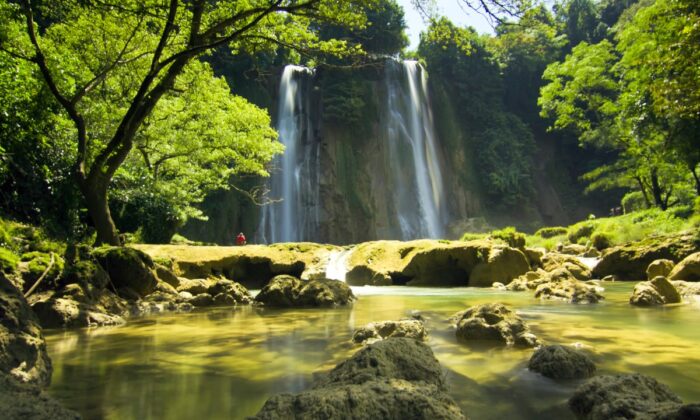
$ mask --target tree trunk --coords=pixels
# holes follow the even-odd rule
[[[654,199],[655,205],[663,210],[667,210],[667,201],[664,200],[663,195],[663,190],[661,187],[656,170],[652,170],[650,179],[651,181],[651,192]]]
[[[110,213],[107,197],[107,182],[99,181],[95,181],[90,178],[79,183],[83,194],[89,214],[93,222],[97,234],[96,241],[96,245],[108,244],[120,247],[121,243],[117,230]]]
[[[700,195],[700,176],[699,176],[695,167],[691,167],[691,172],[694,178],[695,182],[696,193],[699,197]]]

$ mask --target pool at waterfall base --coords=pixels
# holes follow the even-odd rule
[[[667,385],[686,402],[700,402],[700,329],[696,327],[700,305],[698,301],[658,308],[635,308],[627,303],[634,283],[604,283],[606,300],[598,304],[582,305],[536,299],[529,293],[473,288],[353,287],[358,300],[351,306],[328,309],[270,309],[248,306],[199,310],[188,313],[155,315],[131,320],[125,326],[63,331],[48,329],[45,333],[54,370],[50,394],[88,419],[207,419],[242,418],[255,414],[269,397],[277,393],[302,391],[312,385],[314,375],[328,370],[361,348],[350,341],[354,329],[370,322],[405,318],[413,311],[420,311],[430,334],[427,342],[443,367],[451,395],[470,419],[512,419],[573,418],[565,403],[580,381],[554,381],[528,371],[526,366],[533,350],[501,347],[474,347],[458,342],[447,319],[456,312],[480,303],[502,302],[514,308],[544,343],[574,345],[589,353],[598,367],[598,374],[636,372],[650,375]]]

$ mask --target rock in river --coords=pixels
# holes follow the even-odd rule
[[[675,303],[681,302],[681,296],[677,289],[669,280],[662,276],[656,276],[653,280],[644,282],[637,283],[634,288],[630,300],[630,304],[640,306],[651,306]]]
[[[427,332],[422,321],[414,319],[406,319],[398,321],[385,321],[369,323],[363,327],[358,328],[353,334],[352,340],[356,343],[366,343],[393,337],[407,337],[423,341],[427,339]]]
[[[324,307],[349,304],[356,299],[348,285],[343,282],[335,280],[312,280],[304,281],[288,275],[279,275],[272,279],[260,292],[255,298],[256,303],[269,307]]]
[[[651,280],[658,276],[667,277],[672,270],[674,266],[674,262],[670,260],[666,259],[658,259],[650,263],[646,271],[648,281]]]
[[[579,419],[597,420],[620,419],[695,419],[700,418],[700,405],[696,404],[683,405],[681,399],[676,395],[665,385],[648,376],[637,374],[623,374],[621,375],[607,375],[595,377],[578,388],[569,400],[569,407]]]
[[[533,355],[529,361],[528,368],[532,371],[536,372],[553,379],[581,379],[593,376],[596,370],[595,364],[586,354],[573,348],[560,345],[541,346]]]
[[[669,275],[669,278],[673,280],[696,281],[700,281],[700,252],[697,252],[686,257],[675,266]]]
[[[456,334],[458,339],[472,344],[483,343],[488,343],[500,345],[528,347],[536,347],[539,343],[537,337],[531,332],[525,322],[511,309],[500,303],[492,303],[475,306],[454,315],[451,320],[456,326]]]
[[[270,398],[254,419],[266,419],[294,418],[301,419],[332,418],[359,419],[465,419],[464,415],[447,393],[440,365],[427,345],[409,338],[390,338],[364,347],[347,360],[341,363],[316,383],[313,389],[297,394],[282,394]]]

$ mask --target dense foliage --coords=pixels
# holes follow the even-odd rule
[[[8,156],[16,156],[19,151],[14,146],[26,147],[38,139],[46,142],[48,149],[67,155],[63,171],[72,175],[97,234],[97,242],[120,243],[109,208],[108,193],[116,192],[127,204],[130,199],[128,190],[138,186],[140,195],[164,204],[173,221],[197,214],[193,207],[209,189],[225,187],[231,173],[252,172],[264,176],[264,164],[282,149],[276,144],[265,112],[234,96],[197,58],[223,44],[235,51],[276,51],[280,46],[294,51],[316,51],[341,56],[360,51],[343,40],[319,38],[317,24],[321,22],[359,30],[365,27],[367,7],[374,2],[294,1],[217,1],[123,1],[117,5],[101,2],[66,1],[33,3],[28,1],[0,3],[1,52],[3,80],[13,79],[12,86],[1,93],[12,96],[11,88],[28,93],[9,106],[18,106],[39,88],[48,106],[24,114],[25,122],[44,116],[43,120],[62,120],[60,135],[52,136],[53,125],[37,131],[27,127],[20,133],[8,132],[21,125],[23,116],[8,112],[11,121],[3,139],[4,174],[10,173]],[[25,77],[13,77],[19,67]],[[47,167],[41,161],[38,170]],[[133,157],[136,150],[142,159]]]

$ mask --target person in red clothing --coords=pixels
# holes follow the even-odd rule
[[[246,239],[245,235],[241,232],[236,236],[236,245],[237,245],[241,246],[246,244]]]

